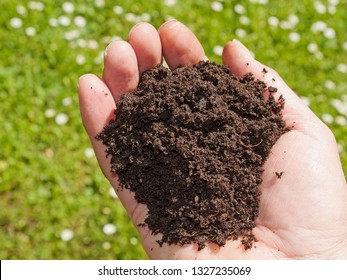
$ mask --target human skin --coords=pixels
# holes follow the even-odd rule
[[[136,24],[129,33],[128,41],[114,41],[106,48],[103,75],[102,79],[93,74],[83,75],[79,80],[78,88],[82,121],[91,141],[101,169],[116,191],[122,203],[140,234],[143,246],[150,259],[347,259],[347,186],[338,153],[335,139],[332,133],[285,83],[275,71],[255,60],[245,46],[235,39],[225,45],[222,57],[224,63],[234,75],[241,76],[248,72],[252,72],[256,78],[279,90],[274,94],[276,99],[282,94],[285,100],[283,116],[291,130],[283,135],[273,147],[270,155],[264,165],[263,182],[259,187],[261,191],[259,213],[253,233],[258,240],[251,249],[245,251],[238,240],[230,240],[222,247],[212,243],[199,252],[196,244],[184,246],[163,244],[161,248],[156,241],[160,239],[160,235],[152,235],[148,227],[138,227],[144,220],[147,214],[147,207],[135,200],[133,193],[128,190],[119,191],[117,176],[110,171],[110,158],[106,158],[105,146],[94,138],[114,115],[115,104],[121,95],[130,92],[138,86],[140,74],[162,62],[163,56],[170,68],[174,69],[180,65],[192,65],[207,58],[200,43],[194,34],[185,25],[175,20],[163,24],[158,31],[148,23]],[[280,179],[275,174],[284,171]]]

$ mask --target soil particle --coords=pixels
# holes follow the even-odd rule
[[[281,179],[283,174],[284,174],[284,171],[280,171],[282,172],[275,172],[275,176],[276,175],[278,179]]]
[[[287,129],[281,114],[285,100],[281,97],[276,101],[271,94],[265,101],[264,94],[267,88],[266,84],[256,79],[249,73],[240,78],[230,74],[228,67],[209,62],[201,62],[194,66],[177,68],[173,72],[160,65],[144,73],[137,88],[131,93],[123,95],[117,105],[115,116],[97,137],[106,147],[106,156],[111,158],[111,171],[118,174],[121,187],[133,191],[138,202],[148,206],[148,215],[145,222],[154,235],[161,233],[162,239],[158,240],[159,246],[164,243],[184,245],[193,243],[198,244],[198,250],[203,249],[210,242],[223,246],[227,240],[235,240],[240,237],[244,249],[250,249],[256,239],[252,233],[259,210],[259,202],[260,192],[258,187],[262,182],[263,165],[269,154],[272,146]]]
[[[273,87],[274,86],[269,86],[268,89],[270,93],[276,93],[277,92],[277,88]]]

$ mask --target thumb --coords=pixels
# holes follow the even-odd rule
[[[294,130],[302,132],[315,138],[321,138],[321,135],[331,135],[331,131],[320,120],[289,86],[283,80],[276,71],[254,59],[249,50],[239,41],[234,39],[225,45],[222,56],[223,64],[227,65],[233,74],[239,77],[251,72],[255,78],[265,82],[268,87],[273,87],[277,89],[277,92],[271,91],[277,101],[281,94],[286,102],[283,110],[283,116],[288,126],[289,126]],[[269,91],[264,91],[265,97],[269,94]]]
[[[222,57],[223,61],[223,64],[227,65],[232,73],[239,77],[251,72],[255,78],[265,82],[268,87],[273,87],[277,89],[277,92],[273,93],[276,100],[281,95],[284,97],[286,105],[283,113],[303,111],[310,111],[308,108],[301,100],[287,85],[275,70],[259,62],[253,58],[249,50],[238,40],[234,39],[226,44],[224,48]]]

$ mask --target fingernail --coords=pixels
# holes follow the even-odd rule
[[[251,53],[239,40],[235,39],[233,39],[232,42],[234,44],[245,54],[248,56],[249,56],[253,58],[252,54]]]
[[[104,54],[104,58],[106,58],[108,50],[108,49],[112,43],[113,42],[109,43],[105,49]]]
[[[80,84],[80,83],[82,79],[85,75],[84,73],[83,75],[82,75],[78,78],[77,85],[77,90],[79,88]]]
[[[165,26],[169,25],[173,25],[178,22],[176,19],[173,19],[169,20],[162,24],[159,28],[159,30]]]
[[[121,41],[125,41],[123,39],[119,38],[120,39],[116,38],[118,39],[113,39],[107,46],[105,49],[104,53],[104,57],[105,59],[108,53],[108,50],[112,43],[113,44],[115,42]]]
[[[144,23],[146,22],[140,22],[136,24],[131,28],[130,32],[129,30],[128,38],[128,42],[130,40],[131,36],[131,35],[133,32],[138,26],[143,24]]]

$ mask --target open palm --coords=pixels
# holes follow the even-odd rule
[[[214,244],[208,244],[202,251],[197,251],[197,244],[192,244],[187,246],[169,245],[159,246],[156,240],[160,239],[159,235],[153,236],[147,227],[138,227],[144,248],[150,258],[169,259],[255,259],[276,258],[280,259],[293,258],[347,258],[347,189],[334,138],[331,132],[309,109],[283,81],[275,71],[253,59],[247,49],[239,42],[235,40],[226,45],[223,52],[223,63],[229,66],[231,72],[238,76],[251,72],[269,85],[279,88],[275,96],[283,95],[286,102],[283,115],[288,125],[293,127],[291,131],[283,135],[274,146],[270,155],[264,166],[263,181],[260,187],[261,193],[259,215],[253,232],[258,240],[252,249],[245,251],[238,240],[228,242],[223,248]],[[102,79],[92,74],[82,76],[79,81],[80,106],[83,123],[92,143],[101,168],[103,172],[115,189],[118,189],[117,176],[110,172],[110,163],[105,153],[105,147],[94,137],[99,133],[112,117],[116,102],[122,94],[129,92],[137,87],[141,73],[162,62],[163,56],[172,70],[180,65],[191,65],[207,58],[201,45],[195,36],[186,26],[175,20],[165,23],[158,31],[152,26],[146,23],[137,24],[130,32],[128,42],[120,41],[112,42],[105,51],[105,67]],[[143,222],[147,214],[147,207],[136,202],[134,194],[127,190],[122,190],[118,195],[133,221],[135,226]]]

